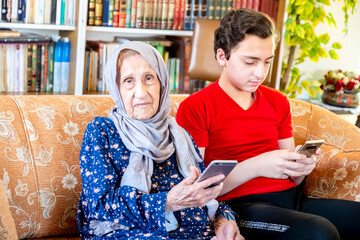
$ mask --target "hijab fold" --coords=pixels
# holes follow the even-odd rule
[[[109,117],[114,123],[125,146],[131,151],[129,160],[129,164],[121,180],[121,186],[132,186],[145,193],[150,193],[151,187],[151,177],[153,173],[154,166],[154,162],[160,163],[168,159],[171,155],[175,153],[178,170],[185,178],[191,174],[191,167],[194,166],[199,169],[198,163],[203,161],[196,151],[196,150],[189,134],[182,128],[178,125],[173,117],[169,116],[170,108],[170,98],[169,79],[167,69],[160,54],[154,47],[142,42],[130,41],[122,45],[112,53],[105,66],[104,77],[108,90],[117,106],[109,112]],[[130,118],[127,114],[121,98],[119,89],[116,79],[120,77],[120,71],[117,72],[117,63],[119,52],[125,49],[132,49],[140,54],[156,73],[161,84],[160,99],[158,111],[152,118],[145,120],[138,120]],[[167,231],[171,231],[178,228],[178,223],[172,212],[165,213]],[[207,205],[209,217],[212,218],[218,206],[215,199]]]

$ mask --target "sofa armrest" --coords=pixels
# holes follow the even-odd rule
[[[302,141],[313,139],[325,139],[325,144],[320,148],[323,150],[316,167],[313,171],[307,178],[304,186],[304,190],[307,195],[315,197],[343,199],[356,201],[360,201],[360,129],[354,125],[350,123],[328,110],[317,105],[311,104],[298,100],[291,100],[292,114],[294,132],[294,136],[298,144],[302,144]],[[301,122],[307,119],[308,123]]]

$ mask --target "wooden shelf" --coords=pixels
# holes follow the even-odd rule
[[[147,37],[152,36],[171,36],[188,37],[192,37],[193,32],[191,31],[184,31],[170,30],[150,29],[128,28],[109,27],[87,26],[86,29],[87,32],[98,32],[105,33],[120,34],[123,36],[132,36],[136,37],[147,36]]]

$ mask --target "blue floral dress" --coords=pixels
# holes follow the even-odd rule
[[[215,234],[214,230],[205,208],[195,207],[173,212],[180,225],[178,229],[167,233],[165,226],[165,205],[168,191],[184,179],[176,166],[175,156],[173,155],[166,161],[159,164],[154,163],[154,171],[151,179],[152,183],[151,193],[147,194],[129,186],[120,186],[121,179],[127,167],[130,152],[124,145],[113,122],[109,118],[97,117],[88,124],[84,137],[80,154],[80,163],[83,188],[78,208],[78,226],[82,239],[189,239],[211,239]],[[95,236],[88,223],[93,220],[109,221],[126,226],[129,230],[117,230],[102,236]],[[232,211],[227,205],[221,202],[216,215]],[[204,171],[204,166],[202,162],[199,167]]]

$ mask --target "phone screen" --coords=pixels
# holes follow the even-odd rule
[[[208,178],[218,175],[222,174],[226,177],[238,163],[236,160],[215,160],[210,163],[210,164],[205,170],[199,177],[196,181],[196,182],[200,182]],[[208,187],[212,187],[221,183],[221,181],[215,183]]]

